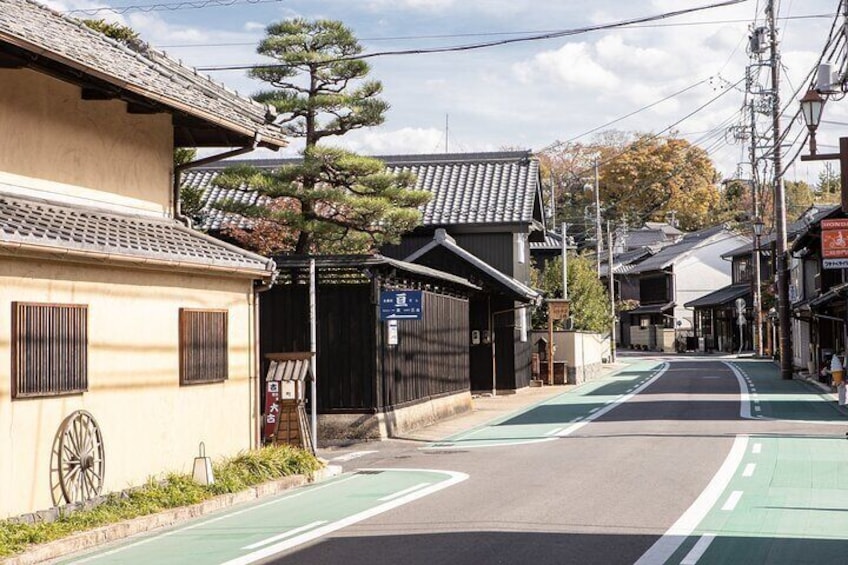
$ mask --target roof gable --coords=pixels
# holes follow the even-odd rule
[[[687,233],[677,242],[661,248],[657,253],[638,264],[632,269],[631,273],[641,273],[662,270],[678,262],[686,257],[694,250],[707,244],[718,236],[730,232],[723,223],[695,232]]]
[[[174,114],[175,138],[178,146],[220,146],[247,145],[255,138],[265,147],[276,148],[286,145],[280,129],[268,122],[273,118],[267,107],[239,95],[171,59],[141,42],[133,49],[85,26],[82,22],[63,15],[30,0],[0,0],[0,60],[4,67],[21,68],[28,67],[78,85],[82,88],[84,97],[123,99],[144,112],[168,112]]]

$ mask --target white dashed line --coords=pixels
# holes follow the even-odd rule
[[[565,428],[560,427],[545,433],[546,436],[550,436],[555,435],[564,429]]]
[[[754,463],[751,463],[747,464],[743,472],[742,476],[745,477],[751,477],[753,474],[756,468],[756,464]]]
[[[754,443],[752,447],[752,452],[753,454],[757,454],[761,453],[762,448],[762,444],[760,443]]]
[[[743,494],[743,491],[733,491],[728,498],[722,507],[722,511],[733,511],[737,505]]]

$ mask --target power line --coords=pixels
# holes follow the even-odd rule
[[[637,23],[651,22],[715,8],[730,6],[745,2],[748,0],[726,0],[722,2],[649,16],[642,17],[610,23],[558,31],[515,38],[498,40],[465,45],[420,49],[398,50],[368,53],[322,61],[324,63],[349,60],[357,60],[385,56],[430,54],[467,51],[519,43],[552,39],[582,34],[595,31],[618,28]],[[246,70],[257,68],[266,69],[287,68],[291,65],[269,63],[271,64],[257,64],[198,67],[197,70],[206,72],[215,71]],[[221,1],[219,0],[205,0],[209,1]]]
[[[147,13],[161,11],[174,11],[192,9],[202,9],[212,7],[226,7],[244,4],[256,4],[277,3],[283,0],[188,0],[175,3],[165,3],[145,5],[131,5],[123,7],[107,7],[92,9],[84,9],[70,10],[62,13],[69,15],[96,16],[103,13],[125,14],[129,12],[138,12]]]

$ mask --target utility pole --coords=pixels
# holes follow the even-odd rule
[[[601,264],[602,242],[603,237],[602,232],[601,215],[599,191],[599,183],[598,158],[596,157],[594,161],[594,185],[595,207],[596,241],[596,261],[598,278],[600,278],[601,270]]]
[[[567,268],[567,244],[568,240],[567,235],[567,224],[563,221],[561,230],[562,236],[562,247],[561,251],[562,257],[562,275],[563,295],[563,299],[568,300],[568,291]]]
[[[764,352],[762,331],[763,325],[762,299],[761,290],[762,282],[760,240],[761,234],[757,232],[758,228],[754,226],[753,252],[752,256],[754,273],[753,304],[755,318],[753,332],[754,345],[757,357],[762,357]],[[761,232],[762,224],[760,217],[759,188],[757,180],[756,131],[756,116],[753,99],[750,103],[750,156],[752,173],[751,180],[753,211],[752,222],[759,222]]]
[[[772,89],[771,96],[771,105],[773,144],[773,169],[776,254],[775,271],[777,285],[780,363],[780,374],[783,379],[793,379],[792,352],[789,309],[789,279],[787,244],[787,232],[784,183],[783,182],[780,116],[781,111],[779,90],[780,68],[780,60],[777,37],[775,0],[768,0],[766,10],[770,39],[770,64]]]
[[[611,317],[612,315],[611,325],[610,352],[611,356],[610,359],[613,364],[616,360],[616,316],[614,286],[613,263],[613,239],[612,235],[611,222],[607,219],[608,247],[608,284],[610,299]]]

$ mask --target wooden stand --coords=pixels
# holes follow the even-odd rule
[[[266,377],[266,382],[276,381],[280,383],[292,383],[294,387],[294,398],[284,398],[279,396],[266,406],[266,411],[276,412],[275,420],[272,424],[266,415],[266,423],[271,427],[270,434],[266,434],[266,441],[274,445],[285,444],[305,449],[315,453],[309,422],[305,409],[304,392],[306,379],[312,378],[309,362],[313,354],[308,353],[277,353],[265,355],[271,361]]]

